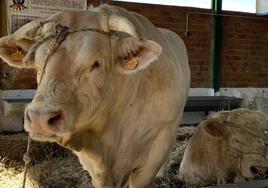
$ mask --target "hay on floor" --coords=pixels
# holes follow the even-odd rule
[[[72,156],[68,157],[58,157],[33,166],[29,168],[27,175],[26,187],[29,188],[46,188],[44,187],[55,188],[88,188],[90,184],[90,178],[87,172],[83,170],[76,157]],[[21,165],[16,168],[6,165],[3,161],[0,165],[0,188],[8,188],[6,187],[15,188],[21,188],[23,180],[23,166]]]
[[[60,146],[54,144],[37,142],[32,145],[33,149],[31,153],[35,161],[30,168],[27,175],[27,181],[26,188],[43,188],[47,187],[52,188],[88,188],[91,182],[90,177],[87,172],[83,170],[76,156],[75,156],[69,151],[60,147]],[[27,142],[27,134],[21,132],[20,134],[0,135],[0,188],[5,188],[9,187],[14,188],[20,188],[22,184],[23,172],[23,163],[22,158],[26,150]],[[194,127],[180,127],[177,131],[177,136],[176,143],[169,158],[167,167],[168,167],[167,176],[162,178],[155,178],[155,184],[157,188],[164,187],[184,187],[185,183],[178,178],[178,170],[186,146],[195,129]]]
[[[19,162],[23,163],[23,156],[27,149],[27,146],[28,134],[24,133],[19,133],[15,134],[14,133],[10,134],[0,134],[0,158],[5,158],[5,160]],[[66,155],[68,152],[67,150],[54,143],[32,141],[29,153],[31,157],[34,164],[54,157]]]

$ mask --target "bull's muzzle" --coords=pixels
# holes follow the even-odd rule
[[[64,119],[64,114],[62,110],[48,110],[40,108],[33,108],[30,106],[28,106],[25,111],[25,127],[29,132],[33,132],[56,135],[55,134],[59,131],[60,131],[60,127],[63,123]]]
[[[257,178],[264,178],[268,177],[268,167],[256,166],[251,166],[250,171],[251,169],[251,171],[255,176]]]

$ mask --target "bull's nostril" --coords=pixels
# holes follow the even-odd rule
[[[259,172],[259,171],[256,167],[252,166],[250,169],[253,174],[258,174]]]
[[[48,121],[48,125],[52,125],[50,126],[57,124],[57,122],[61,120],[62,118],[63,120],[63,118],[62,114],[57,114],[59,115],[55,115],[55,116],[50,118]]]
[[[252,166],[250,169],[253,174],[258,178],[265,178],[267,175],[268,168],[263,166]]]

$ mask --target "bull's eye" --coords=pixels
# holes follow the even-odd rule
[[[92,70],[96,69],[100,67],[100,63],[97,59],[96,62],[95,60],[91,67],[91,70],[89,71],[94,71]]]

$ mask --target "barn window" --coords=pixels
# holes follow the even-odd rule
[[[222,10],[233,11],[241,12],[256,13],[256,0],[222,0]]]
[[[155,4],[166,5],[177,6],[194,7],[209,9],[211,8],[211,0],[115,0],[118,1],[122,1],[131,2],[142,3]]]
[[[209,0],[145,0],[114,0],[117,1],[122,1],[139,3],[158,4],[162,5],[181,6],[190,7],[194,7],[201,8],[210,9],[212,4],[210,3],[213,1]],[[256,0],[222,0],[222,10],[233,11],[241,12],[256,13]]]

